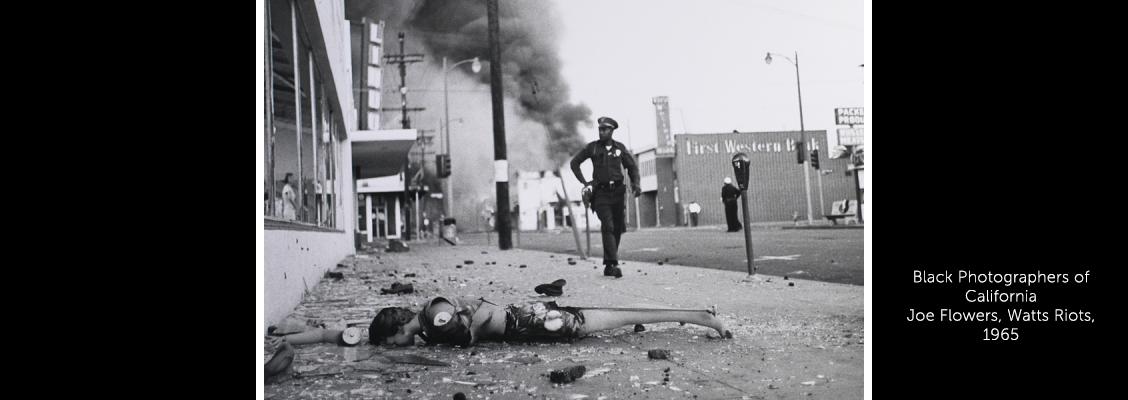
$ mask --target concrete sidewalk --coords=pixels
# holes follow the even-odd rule
[[[746,283],[746,273],[634,262],[623,264],[623,279],[603,277],[600,260],[525,250],[502,251],[486,246],[452,246],[441,242],[413,243],[408,253],[365,252],[342,261],[332,272],[343,273],[343,280],[322,279],[290,316],[295,319],[333,326],[357,321],[365,329],[379,307],[402,306],[415,310],[432,297],[481,296],[497,304],[556,300],[561,306],[644,306],[699,309],[716,304],[719,317],[736,337],[724,341],[705,337],[716,332],[704,327],[667,323],[646,325],[646,332],[636,333],[629,327],[601,333],[570,343],[528,344],[484,343],[474,347],[422,346],[392,349],[363,344],[352,348],[326,344],[298,346],[293,377],[265,385],[266,398],[422,398],[451,399],[459,391],[471,399],[546,398],[560,399],[685,398],[863,398],[863,287],[771,277]],[[589,373],[572,384],[557,385],[549,382],[548,371],[583,364]],[[448,367],[390,363],[385,355],[416,355],[452,364]],[[534,293],[534,286],[562,278],[567,280],[563,296],[554,299]],[[414,294],[380,295],[395,282],[414,284]],[[670,349],[670,360],[648,360],[648,349]],[[273,350],[264,346],[264,364]]]

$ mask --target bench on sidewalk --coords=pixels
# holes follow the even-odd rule
[[[824,216],[828,219],[835,225],[837,225],[837,220],[842,219],[848,224],[852,221],[854,224],[858,224],[857,215],[857,200],[840,200],[832,203],[832,206],[830,214]]]

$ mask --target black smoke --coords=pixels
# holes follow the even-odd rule
[[[591,111],[586,105],[569,103],[570,88],[561,75],[558,39],[562,29],[558,13],[550,2],[523,0],[499,0],[499,21],[503,84],[506,96],[517,101],[519,116],[544,127],[543,132],[521,132],[521,134],[547,134],[546,152],[554,165],[559,165],[585,144],[579,130],[581,123],[589,127],[591,123]],[[483,62],[483,72],[475,76],[482,83],[489,85],[488,29],[485,0],[439,0],[385,1],[351,0],[347,6],[350,13],[384,20],[391,32],[401,28],[420,37],[430,62],[436,62],[444,57],[454,61],[477,57]]]

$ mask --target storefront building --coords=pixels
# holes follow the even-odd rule
[[[720,134],[687,134],[675,135],[676,145],[674,167],[678,184],[679,204],[683,208],[695,200],[702,208],[699,218],[699,225],[724,225],[725,218],[721,190],[725,176],[735,179],[731,162],[733,155],[742,152],[750,157],[750,179],[748,192],[752,223],[806,220],[807,205],[803,166],[798,160],[795,147],[802,140],[800,131],[781,132],[728,133]],[[853,175],[848,175],[849,158],[828,159],[826,131],[805,131],[809,149],[820,151],[820,171],[810,170],[810,196],[814,220],[821,220],[828,214],[834,201],[856,198]]]
[[[356,57],[363,57],[352,50],[353,34],[350,22],[346,19],[344,2],[316,0],[268,0],[265,4],[264,61],[264,109],[262,199],[263,203],[264,325],[275,323],[287,315],[300,302],[304,292],[318,283],[324,272],[355,251],[358,233],[364,224],[358,213],[357,179],[402,175],[402,163],[386,163],[382,160],[403,160],[415,139],[415,131],[375,131],[361,128],[379,122],[365,102],[357,102],[355,84],[372,89],[369,93],[379,93],[379,80],[354,81],[353,64]],[[364,46],[381,46],[380,31],[369,29],[364,39]]]

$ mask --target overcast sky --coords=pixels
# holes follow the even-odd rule
[[[827,130],[830,144],[836,144],[834,107],[863,107],[864,20],[863,0],[555,0],[561,15],[564,30],[560,43],[564,77],[572,88],[572,101],[589,105],[593,119],[607,115],[621,122],[615,138],[640,150],[656,145],[655,111],[651,97],[669,96],[672,133],[718,133],[740,131],[799,130],[799,115],[794,64],[774,55],[771,66],[763,62],[767,52],[780,53],[792,58],[798,50],[805,126],[807,130]],[[583,134],[588,141],[596,138],[595,129],[584,129]]]

